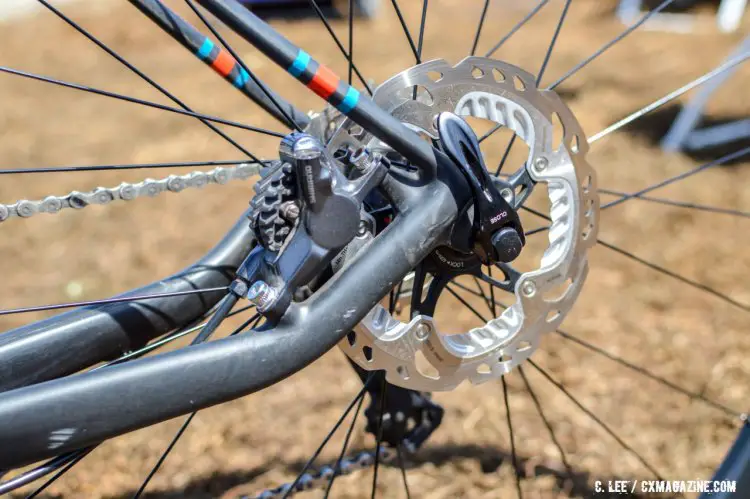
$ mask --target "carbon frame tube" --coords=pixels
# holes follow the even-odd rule
[[[223,295],[216,292],[98,305],[81,308],[11,330],[0,334],[0,392],[71,374],[102,361],[141,347],[153,339],[199,318],[211,309]],[[230,283],[238,266],[250,251],[254,239],[245,213],[224,238],[198,262],[175,275],[118,296],[142,296],[224,286]]]
[[[270,59],[358,124],[391,147],[417,166],[429,177],[434,177],[438,161],[436,150],[427,142],[421,139],[417,133],[405,126],[394,117],[376,105],[371,99],[355,90],[324,65],[312,59],[308,53],[293,44],[270,26],[252,13],[235,0],[196,0],[205,8],[262,52]]]
[[[138,9],[193,54],[205,62],[229,82],[275,118],[285,126],[292,127],[284,115],[285,112],[300,128],[304,129],[310,121],[308,116],[283,98],[266,87],[265,92],[227,52],[158,0],[128,0]],[[261,85],[265,85],[262,81],[258,80]]]
[[[400,205],[401,215],[306,302],[292,305],[275,328],[236,336],[106,368],[0,393],[0,469],[17,467],[100,442],[106,439],[200,409],[231,400],[265,388],[298,371],[320,357],[344,337],[389,290],[436,247],[447,241],[459,208],[449,185],[436,179],[424,187],[410,187],[413,197]]]

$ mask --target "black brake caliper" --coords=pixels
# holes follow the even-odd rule
[[[474,251],[485,264],[493,264],[497,262],[509,263],[518,257],[525,243],[524,231],[517,213],[501,195],[497,187],[497,180],[490,175],[485,166],[477,138],[472,129],[464,120],[452,113],[444,112],[438,116],[437,125],[439,136],[439,147],[463,173],[471,187],[474,203],[474,228],[473,235]]]

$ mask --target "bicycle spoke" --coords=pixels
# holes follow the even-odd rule
[[[240,67],[247,75],[261,90],[264,94],[275,106],[288,122],[298,131],[303,131],[300,126],[281,105],[276,97],[270,91],[267,87],[249,68],[234,50],[208,20],[200,10],[196,6],[192,0],[184,0],[188,6],[221,44],[231,55]]]
[[[66,473],[90,453],[95,448],[93,447],[78,452],[77,455],[60,469],[56,473],[40,486],[31,493],[24,499],[32,499],[38,496],[42,492]]]
[[[329,22],[320,8],[316,0],[308,0],[310,4],[313,8],[342,54],[348,60],[349,74],[349,84],[351,85],[352,76],[350,72],[354,71],[365,88],[370,95],[373,94],[372,90],[354,63],[352,53],[352,41],[353,21],[351,21],[349,35],[349,53],[344,47],[337,35],[336,35]],[[353,16],[351,8],[350,10],[350,19]]]
[[[64,81],[29,72],[19,70],[0,65],[0,72],[52,84],[63,87],[95,94],[170,112],[173,113],[202,119],[213,122],[258,133],[275,137],[284,138],[283,134],[269,130],[253,126],[200,113],[193,112],[160,104],[153,102],[79,84]]]
[[[658,204],[696,210],[697,211],[704,211],[719,214],[731,215],[746,218],[750,218],[750,212],[704,205],[690,202],[686,202],[648,196],[638,195],[632,197],[645,201]],[[598,192],[609,195],[616,196],[623,198],[630,196],[630,194],[625,192],[616,190],[599,188]]]
[[[708,169],[737,159],[750,153],[750,145],[738,151],[726,155],[699,166],[691,170],[674,176],[633,193],[629,194],[624,197],[601,206],[601,210],[605,210],[652,191],[685,179],[698,173]]]
[[[142,495],[151,480],[159,470],[166,459],[180,439],[198,412],[194,411],[188,416],[172,439],[170,443],[157,461],[133,497],[133,499],[139,499]],[[233,336],[240,333],[249,327],[253,328],[259,323],[263,316],[257,313],[250,318],[232,332],[229,336]],[[217,327],[211,328],[213,321],[211,320],[196,338],[191,342],[191,346],[202,343],[208,340]],[[211,319],[217,318],[216,327],[228,314],[223,314],[221,309],[213,315]]]
[[[726,406],[707,398],[701,393],[692,392],[666,379],[661,377],[642,367],[634,364],[586,341],[561,330],[554,331],[563,338],[621,365],[686,396],[693,400],[698,400],[724,413],[728,416],[735,418],[741,417],[741,413],[733,410]]]
[[[741,63],[750,58],[750,52],[725,63],[674,91],[644,107],[613,124],[601,131],[589,137],[588,142],[592,144],[607,135],[625,126],[679,97],[685,93]]]
[[[383,420],[384,408],[386,401],[386,396],[387,386],[385,372],[381,372],[382,379],[381,384],[381,389],[379,409],[379,413],[377,431],[375,451],[375,456],[372,486],[371,499],[375,499],[379,465],[380,461],[380,448],[382,440]]]
[[[360,397],[350,425],[347,431],[343,445],[332,474],[326,489],[324,499],[328,498],[335,479],[340,472],[340,468],[348,447],[349,442],[362,407],[365,396]]]
[[[490,57],[508,40],[529,21],[550,1],[548,0],[542,0],[523,18],[499,41],[483,56],[485,57]]]
[[[573,478],[574,474],[573,470],[569,463],[565,452],[555,433],[553,428],[543,410],[539,399],[532,387],[523,369],[523,366],[518,366],[518,369],[526,389],[532,399],[533,402],[538,413],[550,435],[550,438],[557,449],[563,464],[567,471],[570,478]]]
[[[529,363],[552,384],[556,387],[572,402],[600,427],[617,441],[619,445],[629,452],[635,457],[659,480],[664,480],[662,474],[657,471],[651,464],[629,445],[607,425],[590,410],[574,397],[561,383],[556,380],[542,368],[535,363],[532,359],[528,359]]]
[[[504,375],[501,379],[503,390],[503,394],[506,413],[506,419],[509,435],[511,450],[511,455],[518,499],[522,499],[523,495],[520,481],[521,477],[520,468],[517,454],[515,444],[514,434],[513,430],[507,383]]]
[[[352,85],[354,64],[353,66],[354,32],[354,0],[348,0],[348,6],[349,10],[348,15],[348,45],[349,43],[348,52],[348,83],[350,87]],[[369,89],[365,82],[365,87]],[[371,96],[372,92],[370,92]]]
[[[477,296],[481,297],[484,301],[487,306],[489,312],[495,317],[494,311],[495,307],[494,298],[491,300],[484,291],[484,289],[482,288],[480,280],[475,276],[473,276],[473,280],[478,290]],[[490,286],[491,291],[492,293],[493,286]],[[458,283],[453,282],[457,285]]]
[[[706,285],[689,279],[683,276],[656,264],[648,261],[630,252],[597,238],[597,243],[603,246],[660,273],[673,278],[689,286],[712,295],[727,303],[747,312],[750,312],[750,305],[738,301]]]
[[[22,313],[34,312],[78,307],[114,303],[131,302],[150,299],[171,297],[225,291],[229,288],[225,286],[223,287],[218,287],[166,293],[158,293],[150,295],[117,297],[99,300],[86,301],[49,305],[0,310],[0,316]]]
[[[730,297],[704,284],[694,281],[654,263],[646,260],[630,252],[612,244],[597,238],[597,244],[616,252],[651,269],[675,279],[689,286],[707,293],[722,300],[722,301],[746,311],[750,311],[750,305],[737,301]],[[550,222],[549,217],[529,207],[523,206],[521,208]],[[548,229],[548,226],[541,229],[544,230]]]
[[[485,323],[489,321],[484,317],[471,305],[463,298],[454,291],[448,283],[444,288],[448,291],[466,307],[476,316]]]
[[[483,8],[477,28],[470,53],[471,57],[475,55],[477,46],[480,38],[482,29],[484,24],[490,1],[491,0],[485,0]]]
[[[407,475],[404,461],[403,457],[402,446],[398,445],[396,449],[397,453],[397,461],[398,459],[400,470],[401,468],[402,479],[406,496],[407,499],[410,499],[411,497],[409,489]]]
[[[119,170],[148,169],[173,168],[190,167],[207,167],[239,165],[248,163],[248,160],[228,160],[224,161],[182,162],[158,163],[144,163],[97,165],[77,166],[41,167],[25,169],[0,169],[0,175],[9,174],[55,173],[66,172],[100,171]],[[258,161],[262,164],[268,162]]]
[[[37,1],[73,28],[115,59],[172,101],[186,111],[193,112],[186,104],[165,88],[149,77],[144,73],[90,33],[59,10],[51,5],[47,0],[39,0]],[[203,118],[199,118],[200,121],[215,133],[222,137],[236,148],[256,161],[259,161],[257,157],[211,123]]]
[[[342,415],[307,462],[294,481],[286,491],[282,499],[287,499],[293,492],[295,488],[303,476],[314,462],[327,443],[333,436],[337,430],[360,399],[364,398],[370,383],[375,377],[375,373],[371,372],[363,384],[362,388],[358,393],[351,401]]]
[[[546,89],[553,89],[586,66],[591,62],[596,59],[610,48],[623,39],[642,25],[650,18],[674,2],[676,0],[664,0],[659,6],[648,12],[638,21],[612,40],[608,42],[586,59],[574,67],[557,80],[551,85]]]
[[[549,45],[546,52],[535,82],[537,87],[539,86],[543,78],[545,72],[550,60],[558,38],[565,21],[572,0],[566,0],[559,19]],[[506,161],[513,146],[518,136],[514,133],[510,140],[501,160],[495,172],[495,177],[499,174]],[[500,128],[498,127],[491,131],[488,137],[496,130]]]
[[[423,4],[421,16],[419,33],[418,40],[417,48],[418,60],[421,60],[422,56],[424,35],[426,24],[426,19],[428,4],[428,0],[423,0]]]
[[[405,35],[412,51],[415,57],[417,64],[421,63],[420,55],[415,45],[408,28],[406,24],[398,4],[397,0],[391,0],[396,13]]]

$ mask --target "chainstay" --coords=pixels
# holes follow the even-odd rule
[[[376,455],[375,451],[363,451],[352,457],[343,457],[337,471],[334,467],[326,465],[313,472],[304,473],[296,482],[289,482],[272,489],[268,489],[254,495],[243,495],[235,496],[235,499],[279,499],[291,496],[300,492],[316,489],[325,489],[333,476],[345,476],[355,472],[368,469],[374,466]],[[393,460],[396,454],[391,448],[380,446],[379,451],[381,464],[388,464]]]
[[[106,205],[116,201],[130,201],[145,197],[154,197],[165,192],[178,193],[190,188],[201,188],[211,184],[223,185],[233,180],[245,180],[260,173],[261,169],[276,162],[270,161],[262,163],[249,162],[230,167],[218,167],[208,171],[196,171],[182,175],[173,175],[160,179],[146,179],[137,183],[130,183],[124,182],[114,188],[98,187],[90,191],[84,192],[75,191],[63,196],[50,195],[40,200],[20,200],[13,204],[0,204],[0,222],[16,217],[21,218],[27,218],[41,213],[56,214],[65,209],[81,209],[91,205]]]

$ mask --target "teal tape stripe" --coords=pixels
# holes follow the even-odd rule
[[[299,49],[299,51],[294,61],[291,66],[286,70],[295,77],[299,77],[303,73],[307,67],[311,59],[310,55],[303,50]]]
[[[203,60],[208,58],[215,44],[209,39],[205,38],[202,44],[197,53],[197,56]]]
[[[244,70],[241,66],[237,65],[238,73],[234,81],[234,85],[238,88],[243,88],[248,81],[250,77],[247,71]]]
[[[351,111],[357,105],[360,95],[358,91],[352,87],[349,87],[345,96],[343,100],[337,107],[341,112],[345,114]]]

